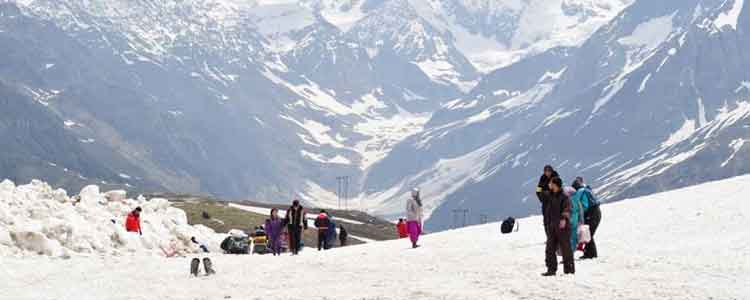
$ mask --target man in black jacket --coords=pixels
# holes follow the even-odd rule
[[[538,198],[542,205],[542,214],[544,214],[546,210],[546,194],[549,194],[550,189],[549,188],[549,184],[551,179],[560,176],[551,165],[547,165],[544,167],[544,171],[539,180],[538,184],[536,188],[536,194]]]
[[[301,233],[303,229],[307,231],[307,227],[306,214],[304,208],[300,205],[299,200],[294,200],[292,206],[287,210],[284,222],[288,227],[289,239],[289,245],[292,255],[297,255],[301,247]]]
[[[546,195],[546,209],[544,214],[545,228],[547,234],[546,251],[545,249],[547,272],[542,276],[552,276],[556,275],[558,262],[556,252],[559,248],[562,253],[564,269],[564,274],[575,274],[575,269],[573,255],[570,243],[571,228],[570,223],[571,201],[563,192],[562,187],[562,181],[559,177],[555,177],[550,180],[549,186],[550,190]]]

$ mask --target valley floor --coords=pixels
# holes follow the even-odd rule
[[[439,233],[424,237],[421,249],[411,250],[406,240],[380,242],[319,253],[310,249],[295,257],[212,255],[218,275],[191,279],[188,275],[189,258],[129,257],[99,257],[62,259],[0,257],[0,299],[747,299],[750,294],[750,228],[750,175],[690,188],[603,206],[603,220],[597,238],[601,258],[594,261],[576,261],[576,276],[541,277],[544,267],[544,238],[539,217],[520,220],[520,232],[500,236],[498,223]]]

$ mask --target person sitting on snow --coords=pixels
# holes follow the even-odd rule
[[[140,221],[140,214],[142,210],[141,207],[137,207],[130,213],[129,213],[126,219],[125,228],[126,226],[126,231],[131,232],[136,232],[142,235],[142,233]]]
[[[191,242],[197,245],[202,249],[204,253],[208,253],[209,251],[207,247],[203,244],[199,243],[194,236],[192,237],[191,238]]]

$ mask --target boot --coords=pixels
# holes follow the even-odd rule
[[[190,274],[193,276],[199,276],[199,271],[200,261],[198,258],[194,258],[191,262],[190,267]]]
[[[546,272],[541,274],[541,276],[547,277],[556,276],[556,272],[548,271]]]
[[[208,258],[204,258],[203,261],[204,266],[206,274],[207,275],[211,275],[215,274],[215,272],[212,266],[212,263],[210,259]]]

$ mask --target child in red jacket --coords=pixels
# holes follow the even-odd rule
[[[404,238],[408,237],[408,233],[406,223],[403,218],[401,219],[399,219],[399,221],[397,225],[397,229],[399,237],[400,238]]]
[[[128,215],[126,219],[125,228],[126,226],[126,231],[131,232],[136,232],[142,235],[140,220],[140,214],[142,210],[141,207],[138,207],[135,209],[130,213]]]

